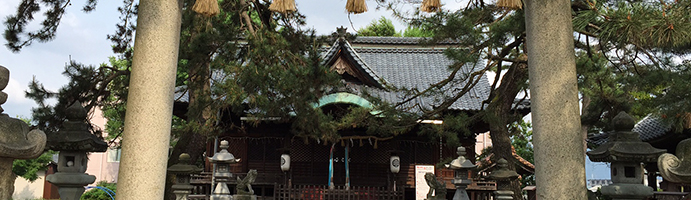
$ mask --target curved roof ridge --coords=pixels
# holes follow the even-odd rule
[[[363,53],[443,53],[445,49],[446,48],[357,48],[357,51]]]
[[[361,66],[364,71],[369,75],[383,88],[386,84],[387,86],[385,79],[376,73],[376,71],[370,67],[368,65],[353,48],[348,41],[343,41],[345,46],[344,45],[345,48],[351,55]]]
[[[353,40],[353,43],[370,44],[420,44],[421,41],[430,40],[433,38],[427,37],[403,37],[383,36],[358,36]],[[446,39],[442,41],[437,42],[437,44],[458,44],[460,42]]]

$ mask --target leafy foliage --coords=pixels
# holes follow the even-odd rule
[[[588,127],[590,133],[605,132],[611,130],[610,121],[620,111],[626,111],[639,118],[652,113],[664,116],[675,116],[666,119],[675,126],[677,131],[683,130],[682,124],[685,114],[691,109],[686,92],[691,88],[691,84],[688,80],[690,64],[682,59],[689,54],[688,48],[691,44],[691,28],[688,23],[691,19],[685,12],[691,2],[687,1],[632,2],[614,1],[575,2],[574,30],[579,34],[576,42],[579,79],[579,87],[587,103],[582,116],[582,124]]]
[[[110,195],[106,192],[101,189],[97,188],[92,188],[86,192],[81,196],[80,200],[110,200],[112,199]],[[105,181],[101,181],[96,185],[99,187],[107,188],[108,189],[114,191],[112,192],[117,192],[117,184],[115,183],[109,183]]]
[[[516,149],[516,154],[523,158],[530,163],[534,163],[534,153],[532,141],[533,141],[532,124],[529,122],[521,121],[511,124],[509,129],[511,133],[512,131],[511,142],[512,146]],[[531,185],[535,185],[535,179],[534,174],[529,174],[522,177],[521,182],[522,187]]]
[[[393,24],[392,21],[382,16],[379,20],[374,20],[367,26],[358,30],[358,35],[361,36],[387,36],[391,37],[392,36],[399,37],[402,35],[399,33],[397,33]]]
[[[23,160],[18,159],[13,161],[12,168],[13,173],[31,182],[35,181],[39,178],[37,173],[43,171],[47,170],[48,164],[52,161],[52,157],[57,153],[52,151],[47,151],[39,156],[38,158]]]

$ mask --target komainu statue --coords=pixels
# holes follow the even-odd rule
[[[425,179],[430,188],[429,192],[428,192],[426,200],[441,200],[446,199],[446,196],[447,190],[443,181],[439,181],[434,175],[433,173],[426,173],[424,176]]]
[[[254,169],[250,169],[246,177],[244,179],[240,179],[240,177],[237,177],[236,194],[241,195],[252,195],[254,194],[254,190],[252,188],[251,184],[255,182],[257,175],[257,171]]]

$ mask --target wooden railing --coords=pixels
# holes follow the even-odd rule
[[[404,199],[404,194],[402,190],[395,191],[382,187],[362,187],[354,186],[348,189],[343,186],[337,186],[333,189],[328,189],[328,186],[320,185],[296,185],[288,188],[286,185],[276,185],[274,193],[274,199],[277,200],[400,200]]]

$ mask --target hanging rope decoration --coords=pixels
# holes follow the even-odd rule
[[[520,0],[497,0],[496,6],[502,8],[509,10],[518,10],[522,9],[522,1]]]
[[[440,0],[423,0],[422,4],[420,8],[421,11],[430,13],[439,11],[441,9],[441,5]]]
[[[193,4],[192,10],[199,14],[203,15],[207,17],[211,17],[216,15],[220,13],[220,11],[217,0],[196,0],[194,6]]]
[[[274,12],[285,13],[283,14],[291,12],[296,11],[296,8],[294,0],[274,0],[269,7],[269,11],[270,10]]]
[[[346,6],[346,10],[350,13],[358,14],[363,13],[367,11],[367,6],[365,0],[347,0]]]

